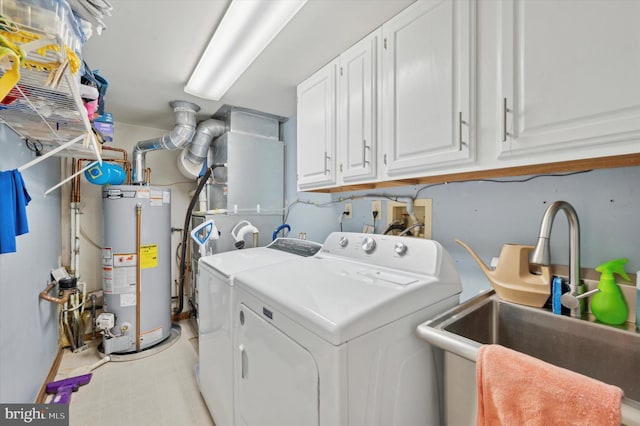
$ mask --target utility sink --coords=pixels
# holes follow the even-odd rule
[[[457,409],[447,414],[459,416],[461,398],[467,399],[469,404],[475,404],[475,363],[478,348],[483,344],[498,344],[607,383],[616,385],[623,389],[625,396],[622,413],[624,424],[640,424],[640,386],[640,333],[635,331],[635,325],[609,326],[592,321],[556,315],[542,308],[534,308],[500,300],[493,290],[468,301],[417,327],[419,336],[430,343],[445,350],[445,406],[448,399],[455,398]],[[463,384],[473,395],[455,395],[446,387],[453,379],[455,383],[448,387],[460,388],[461,382],[472,382]],[[447,424],[464,424],[458,419],[448,418]],[[475,405],[474,412],[469,414],[469,420],[475,421]]]

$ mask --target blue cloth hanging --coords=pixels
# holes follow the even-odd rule
[[[0,254],[5,253],[16,252],[16,236],[28,233],[29,231],[26,211],[26,207],[31,200],[31,198],[27,190],[21,174],[17,169],[9,171],[0,171]]]

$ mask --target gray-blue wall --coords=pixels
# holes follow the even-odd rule
[[[60,159],[50,158],[21,173],[32,199],[27,208],[27,213],[30,233],[17,237],[17,252],[0,254],[0,403],[26,403],[34,401],[57,353],[57,305],[39,299],[39,293],[46,287],[51,269],[57,266],[61,243],[60,196],[57,192],[44,197],[44,192],[59,181]],[[14,169],[33,159],[35,155],[26,148],[24,142],[5,126],[0,125],[0,170],[5,171]]]
[[[340,230],[338,218],[343,208],[344,202],[330,203],[351,196],[373,195],[366,198],[353,200],[353,219],[343,221],[343,231],[362,232],[364,224],[372,224],[370,209],[372,199],[383,199],[381,195],[402,196],[414,196],[423,187],[418,197],[433,199],[432,224],[432,238],[440,242],[455,258],[462,277],[464,291],[461,297],[466,299],[489,287],[487,280],[469,254],[453,241],[460,239],[472,247],[487,264],[498,254],[505,243],[535,244],[543,214],[549,204],[557,200],[565,200],[573,205],[578,214],[581,226],[581,267],[593,268],[608,260],[621,257],[628,257],[627,272],[634,273],[640,269],[640,167],[597,170],[589,172],[559,177],[539,177],[523,182],[508,182],[527,179],[531,176],[503,179],[499,182],[472,181],[433,186],[423,185],[400,187],[386,190],[364,191],[334,194],[296,193],[296,123],[295,116],[282,125],[286,156],[285,193],[288,201],[305,200],[321,204],[329,202],[329,206],[323,207],[298,203],[291,208],[287,221],[292,226],[291,237],[305,231],[308,239],[322,242],[330,232]],[[565,216],[561,211],[554,222],[551,240],[552,262],[558,264],[568,264],[568,228]],[[377,232],[382,232],[386,224],[386,202],[383,201],[383,217],[375,223]]]

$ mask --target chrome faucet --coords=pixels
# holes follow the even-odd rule
[[[569,279],[570,295],[577,296],[583,293],[585,289],[580,278],[580,236],[579,221],[576,213],[573,207],[568,203],[564,201],[556,201],[549,206],[545,212],[542,219],[538,240],[530,258],[530,263],[547,266],[550,265],[550,250],[549,241],[553,222],[557,212],[561,210],[565,213],[569,224]],[[584,313],[584,300],[580,300],[579,305],[571,309],[571,317],[581,317]]]

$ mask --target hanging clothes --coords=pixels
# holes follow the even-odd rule
[[[26,211],[26,207],[31,200],[31,198],[27,190],[21,174],[17,169],[9,171],[0,171],[0,254],[5,253],[16,252],[16,236],[28,233],[29,231]]]

